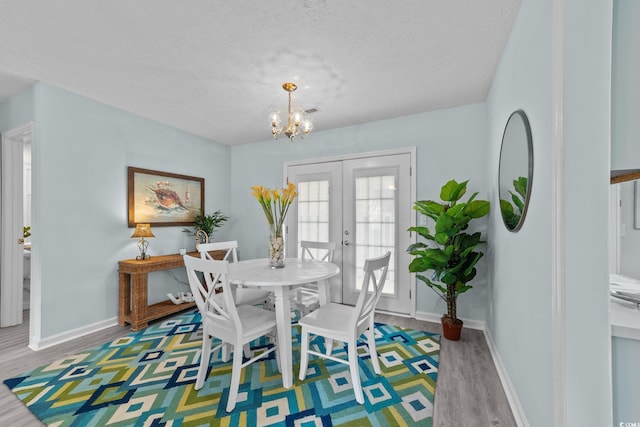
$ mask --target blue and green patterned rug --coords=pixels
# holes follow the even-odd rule
[[[195,392],[194,387],[199,360],[201,340],[200,315],[195,311],[161,321],[142,331],[136,332],[80,354],[62,359],[3,382],[33,414],[49,426],[235,426],[240,425],[283,426],[355,425],[360,426],[412,425],[431,426],[439,356],[439,335],[383,324],[376,324],[376,339],[383,375],[377,376],[373,370],[366,345],[359,346],[361,376],[365,399],[365,405],[357,404],[351,387],[348,366],[331,361],[312,358],[309,364],[309,373],[304,381],[297,380],[299,357],[299,328],[294,326],[294,388],[284,389],[273,352],[269,359],[251,364],[243,370],[237,406],[230,414],[225,411],[232,362],[225,363],[215,360],[203,389]],[[316,339],[311,343],[322,352],[324,340]],[[264,347],[264,342],[254,342],[251,348],[257,351]],[[334,348],[333,355],[346,356],[345,349]]]

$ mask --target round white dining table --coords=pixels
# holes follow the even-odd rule
[[[317,282],[320,302],[321,306],[329,302],[329,286],[326,280],[339,274],[340,268],[334,264],[323,261],[307,259],[287,258],[285,262],[285,267],[276,269],[269,267],[268,258],[241,261],[228,264],[228,281],[236,285],[256,287],[272,290],[275,297],[275,312],[277,320],[277,329],[280,363],[284,388],[290,388],[293,383],[291,317],[289,293],[291,287]]]

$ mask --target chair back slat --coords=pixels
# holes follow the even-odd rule
[[[351,321],[355,323],[354,327],[357,328],[364,324],[368,318],[372,315],[379,300],[386,280],[391,253],[389,250],[385,255],[375,258],[366,259],[364,269],[365,274],[360,292],[355,306],[354,315]]]
[[[301,241],[301,259],[316,259],[329,262],[333,262],[333,257],[337,246],[337,242],[327,242],[305,241]]]
[[[228,261],[196,258],[188,255],[183,255],[184,260],[190,287],[197,306],[202,316],[211,317],[223,323],[226,328],[241,328],[241,324],[233,296],[227,276],[228,272]],[[216,288],[222,288],[222,302],[215,298],[216,292]],[[205,279],[204,284],[199,277],[199,273],[203,275]]]
[[[227,251],[222,259],[231,262],[238,262],[237,249],[238,245],[237,241],[225,241],[223,242],[216,242],[200,244],[196,245],[196,249],[200,254],[202,259],[207,259],[214,260],[209,252],[213,251],[222,250]]]
[[[212,251],[226,251],[222,260],[230,262],[238,262],[237,251],[238,244],[237,241],[226,241],[222,242],[201,243],[196,245],[196,250],[200,253],[201,259],[215,260],[210,253]],[[219,282],[209,275],[204,275],[208,286],[212,285],[216,288],[220,288]]]

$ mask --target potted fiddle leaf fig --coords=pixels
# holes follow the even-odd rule
[[[429,242],[418,242],[409,246],[407,252],[415,257],[409,265],[409,272],[420,273],[431,271],[431,275],[416,274],[416,277],[437,293],[447,303],[447,313],[441,317],[444,337],[451,340],[459,340],[463,323],[457,316],[457,297],[473,287],[468,283],[476,276],[476,264],[484,254],[477,247],[484,243],[480,232],[470,233],[466,232],[471,221],[489,215],[490,203],[484,200],[476,200],[477,192],[472,195],[466,202],[459,200],[465,195],[468,181],[460,182],[451,179],[441,189],[440,196],[441,202],[429,200],[415,202],[414,209],[435,221],[435,228],[433,232],[426,226],[409,227],[409,231],[414,231]]]

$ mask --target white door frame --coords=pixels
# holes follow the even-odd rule
[[[411,159],[410,190],[409,189],[411,207],[415,204],[416,198],[416,155],[417,151],[415,146],[395,149],[340,155],[327,157],[299,160],[287,162],[283,163],[283,182],[286,181],[288,167],[293,166],[300,166],[308,164],[320,163],[368,158],[401,154],[409,154]],[[415,318],[416,314],[416,286],[415,273],[410,273],[410,309],[409,314],[411,318]],[[416,216],[415,214],[410,217],[410,227],[416,226]],[[411,242],[415,243],[416,237],[416,233],[411,233]]]
[[[24,136],[28,134],[31,138],[33,134],[33,122],[13,129],[2,134],[2,178],[0,222],[1,226],[0,247],[0,264],[1,268],[0,279],[0,327],[7,327],[22,323],[23,313],[23,244],[19,242],[22,238],[23,212],[23,164]]]

